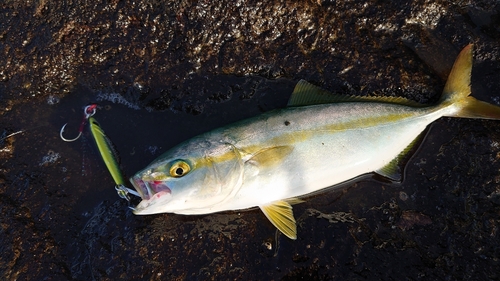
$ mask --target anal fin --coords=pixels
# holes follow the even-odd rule
[[[427,133],[427,129],[422,132],[404,149],[392,160],[386,165],[379,169],[375,170],[375,174],[376,173],[391,180],[395,182],[400,182],[403,180],[403,176],[404,166],[420,143],[423,139]]]
[[[293,215],[292,207],[287,201],[280,200],[265,205],[259,206],[262,211],[274,226],[284,234],[291,239],[296,240],[297,236],[296,222]]]

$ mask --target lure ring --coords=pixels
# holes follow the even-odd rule
[[[97,104],[93,104],[89,105],[84,108],[85,118],[86,119],[90,118],[92,116],[96,113],[96,110]]]

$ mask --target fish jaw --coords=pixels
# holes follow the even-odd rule
[[[166,193],[171,194],[171,190],[166,184],[164,181],[145,181],[139,176],[135,176],[130,179],[130,180],[132,184],[143,200],[148,200],[154,197],[155,194],[162,192]]]
[[[140,215],[153,214],[157,213],[162,212],[159,207],[166,204],[172,200],[172,190],[167,186],[165,182],[161,181],[144,181],[140,176],[135,176],[130,179],[132,184],[143,200],[134,208],[134,213]]]
[[[147,215],[160,213],[164,212],[162,209],[164,205],[172,200],[172,196],[170,192],[166,191],[161,191],[156,193],[149,199],[143,199],[133,210],[134,214],[139,215]]]

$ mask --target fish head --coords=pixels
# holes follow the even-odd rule
[[[208,140],[198,137],[175,147],[159,157],[144,169],[129,179],[143,200],[134,208],[134,214],[153,214],[160,213],[197,214],[209,213],[212,207],[228,199],[235,194],[242,184],[243,172],[243,164],[240,153],[237,148],[228,143]]]

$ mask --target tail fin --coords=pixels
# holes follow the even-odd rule
[[[459,54],[454,64],[443,92],[441,99],[441,103],[444,106],[453,104],[458,107],[458,110],[448,116],[455,117],[486,119],[491,119],[500,120],[500,107],[484,102],[478,100],[470,96],[471,90],[470,86],[471,82],[472,56],[472,44],[468,44]]]

